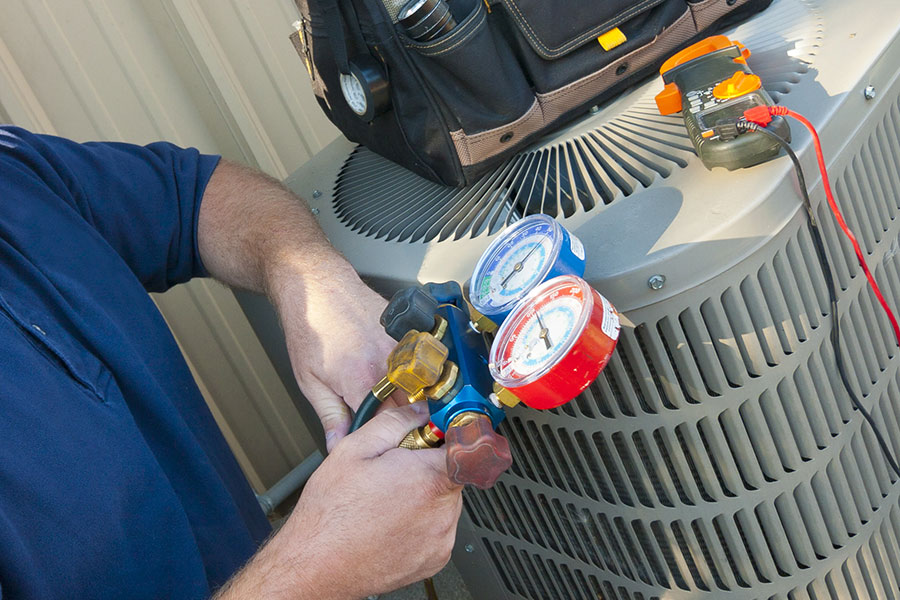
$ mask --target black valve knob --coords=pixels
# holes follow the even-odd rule
[[[427,332],[433,328],[435,323],[435,315],[439,302],[431,295],[419,287],[411,287],[400,290],[394,295],[380,317],[380,322],[388,335],[398,341],[410,330],[414,330]]]

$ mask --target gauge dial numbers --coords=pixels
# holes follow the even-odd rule
[[[512,346],[507,357],[502,358],[500,365],[501,372],[505,371],[508,377],[523,377],[529,375],[546,363],[565,341],[569,339],[576,323],[577,316],[581,309],[581,302],[571,297],[562,297],[543,309],[537,309],[531,314],[526,316],[518,333],[511,335]]]
[[[615,347],[619,330],[618,316],[610,303],[580,278],[573,276],[562,276],[550,280],[535,289],[509,316],[498,331],[490,353],[490,371],[495,380],[533,408],[551,408],[568,402],[586,388],[597,376],[608,361]]]
[[[533,215],[522,219],[510,227],[490,245],[478,262],[470,284],[470,301],[478,311],[499,323],[528,292],[547,279],[562,274],[584,274],[584,253],[580,242],[553,219],[545,215]]]
[[[549,237],[538,232],[525,232],[526,235],[513,238],[499,250],[497,261],[496,274],[485,277],[479,290],[480,294],[479,301],[494,307],[502,307],[513,299],[517,298],[540,282],[539,278],[552,250],[552,243]]]

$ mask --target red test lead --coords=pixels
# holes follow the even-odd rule
[[[888,316],[895,334],[899,346],[900,344],[900,326],[869,269],[862,251],[856,238],[847,225],[834,198],[829,180],[819,137],[812,123],[803,116],[783,106],[758,106],[744,112],[743,116],[748,121],[764,127],[772,120],[772,116],[790,116],[802,123],[810,132],[812,136],[818,164],[823,180],[823,185],[829,206],[840,228],[851,242],[855,253],[869,283],[879,302]]]

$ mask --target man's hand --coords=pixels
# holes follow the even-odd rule
[[[348,264],[342,259],[322,268],[317,276],[300,276],[289,261],[276,272],[269,293],[277,308],[284,330],[294,374],[302,391],[318,414],[326,433],[326,444],[329,451],[347,434],[351,419],[349,409],[356,410],[368,392],[385,374],[387,357],[396,343],[379,326],[379,317],[386,304],[385,300],[366,286]]]
[[[445,465],[445,451],[441,449],[411,451],[395,447],[408,431],[426,422],[428,416],[415,405],[383,411],[357,432],[341,441],[309,481],[294,512],[280,531],[220,593],[219,600],[242,598],[313,598],[325,600],[354,599],[385,592],[433,575],[449,561],[462,504],[461,487],[449,481]]]
[[[386,301],[364,285],[350,265],[328,242],[305,203],[277,181],[255,171],[223,160],[216,168],[203,195],[198,222],[198,244],[202,261],[211,275],[230,285],[267,293],[278,311],[285,333],[293,370],[301,390],[314,407],[324,427],[329,451],[346,434],[350,423],[349,409],[356,409],[370,388],[385,374],[387,356],[395,344],[379,326],[378,319]]]

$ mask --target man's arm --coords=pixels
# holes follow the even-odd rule
[[[267,293],[275,305],[282,322],[294,372],[301,389],[322,420],[329,450],[347,431],[350,420],[348,407],[356,409],[368,391],[383,375],[393,342],[379,327],[378,318],[386,302],[364,284],[350,265],[329,243],[304,202],[275,180],[257,172],[222,160],[214,171],[203,194],[198,223],[198,243],[202,262],[211,275],[230,285]]]
[[[349,425],[348,404],[355,409],[386,368],[386,358],[394,344],[377,323],[386,301],[363,284],[349,263],[332,248],[304,203],[272,178],[222,160],[213,173],[203,194],[198,223],[198,249],[207,272],[228,284],[268,293],[282,320],[293,367],[301,389],[315,407],[327,430],[330,455],[308,482],[294,512],[283,527],[219,593],[218,600],[243,598],[352,599],[390,590],[434,574],[448,562],[462,505],[461,487],[450,482],[445,465],[445,449],[414,451],[396,448],[408,431],[427,422],[427,407],[417,405],[384,411],[353,435],[342,440]]]

